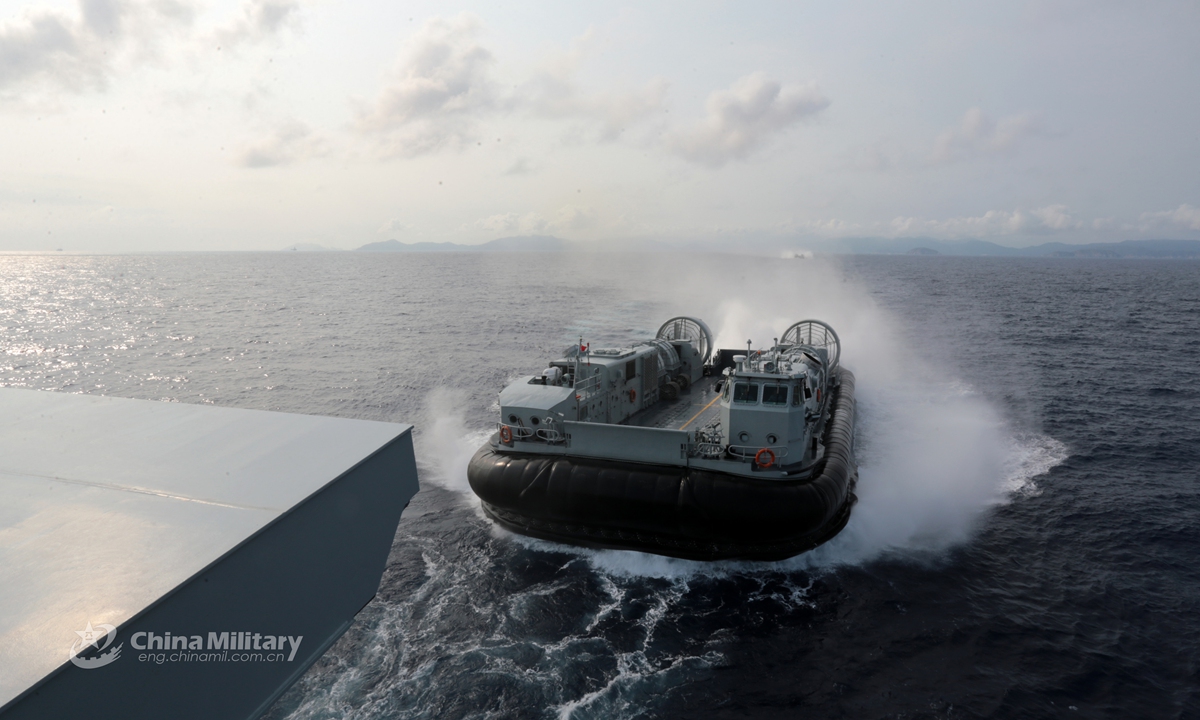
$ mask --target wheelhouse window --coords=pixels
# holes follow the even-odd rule
[[[759,387],[758,383],[750,383],[740,382],[734,384],[733,391],[733,401],[739,403],[758,403]]]
[[[788,387],[785,385],[773,385],[769,384],[763,386],[762,404],[767,405],[772,405],[779,406],[786,405],[788,394]]]
[[[792,397],[792,406],[801,406],[804,394],[804,390],[807,386],[802,382],[795,385]]]

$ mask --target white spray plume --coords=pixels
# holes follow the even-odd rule
[[[966,540],[988,507],[1005,501],[1037,475],[1066,459],[1065,447],[1048,437],[1014,433],[994,404],[962,383],[951,368],[944,367],[938,349],[923,342],[858,284],[847,279],[835,260],[818,258],[800,263],[736,259],[714,274],[709,262],[678,274],[707,291],[689,294],[684,287],[673,288],[677,302],[713,305],[713,286],[730,288],[712,310],[718,347],[744,347],[749,338],[755,349],[767,347],[794,322],[804,319],[822,319],[834,327],[842,343],[842,365],[855,373],[858,406],[856,449],[860,467],[857,503],[846,528],[830,542],[784,565],[819,566],[864,562],[890,551],[940,551]]]
[[[424,416],[416,449],[418,457],[427,465],[430,472],[429,479],[448,489],[464,493],[472,493],[467,478],[467,467],[471,458],[489,435],[489,431],[468,431],[465,419],[466,408],[471,406],[464,390],[439,387],[431,390],[425,402]]]

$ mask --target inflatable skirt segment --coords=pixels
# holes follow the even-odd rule
[[[489,441],[473,456],[468,469],[468,480],[487,514],[504,527],[520,534],[587,547],[627,549],[697,560],[739,559],[780,560],[809,550],[834,537],[846,524],[856,497],[857,466],[853,454],[855,404],[853,375],[844,369],[830,403],[830,413],[823,440],[825,452],[812,471],[799,478],[755,479],[698,469],[536,454],[495,452]]]

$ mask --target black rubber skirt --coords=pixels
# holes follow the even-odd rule
[[[824,437],[825,455],[807,479],[756,479],[703,470],[581,458],[494,451],[489,442],[476,453],[468,466],[468,478],[486,513],[503,527],[525,535],[587,547],[627,549],[698,560],[736,559],[779,560],[807,551],[835,536],[847,523],[853,503],[857,471],[853,450],[855,404],[853,374],[841,369],[839,386],[834,390]]]

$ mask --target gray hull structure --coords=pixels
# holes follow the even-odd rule
[[[410,425],[24,390],[0,389],[0,714],[0,718],[257,718],[342,635],[377,591],[401,513],[418,488]]]
[[[685,378],[666,372],[674,386],[613,423],[598,423],[599,408],[588,408],[589,422],[554,416],[566,408],[561,402],[541,419],[535,432],[523,421],[537,417],[521,411],[541,399],[528,380],[518,381],[501,395],[502,416],[508,420],[471,460],[467,476],[486,513],[504,528],[526,535],[589,547],[628,549],[697,560],[741,559],[778,560],[804,552],[832,538],[846,525],[856,498],[857,467],[854,455],[854,374],[837,366],[836,338],[825,344],[789,331],[769,352],[718,351],[711,362],[676,368]],[[598,374],[577,358],[577,366],[562,379],[546,371],[569,392],[600,376],[603,397],[625,403],[629,389],[612,381],[609,362]],[[707,355],[704,338],[674,339],[679,357]],[[616,377],[645,377],[644,368],[621,369]],[[589,399],[587,391],[565,394],[580,405]],[[616,354],[616,359],[626,364],[640,353]]]

